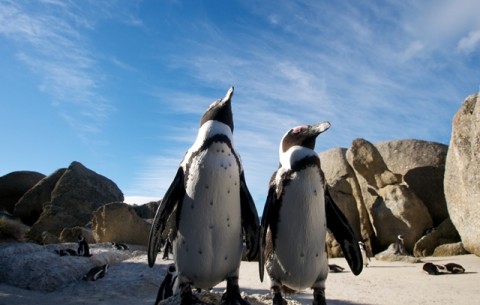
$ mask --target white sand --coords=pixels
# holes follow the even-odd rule
[[[452,262],[462,265],[466,270],[465,274],[430,276],[422,271],[423,263],[414,264],[395,262],[384,262],[373,259],[368,267],[359,276],[355,276],[350,272],[330,273],[327,282],[327,303],[331,305],[378,304],[401,305],[424,304],[480,304],[480,258],[473,255],[450,257],[431,257],[423,259],[423,262],[433,262],[437,264]],[[145,255],[141,255],[111,266],[106,277],[95,282],[76,281],[63,288],[50,293],[27,290],[0,283],[0,305],[11,305],[15,304],[30,305],[58,304],[67,305],[93,304],[138,305],[153,305],[160,282],[170,261],[158,261],[154,268],[148,268]],[[269,294],[269,281],[260,282],[258,276],[258,263],[242,262],[240,277],[241,290],[263,301]],[[289,296],[289,304],[312,304],[311,290]],[[330,260],[330,263],[339,265],[348,269],[346,260],[339,258]],[[216,294],[221,294],[226,284],[222,283],[213,289]],[[270,300],[259,303],[271,304]]]

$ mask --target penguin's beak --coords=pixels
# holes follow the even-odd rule
[[[330,128],[331,124],[328,122],[326,121],[315,125],[311,125],[310,128],[312,135],[317,136]]]
[[[234,87],[232,87],[234,86],[230,87],[226,94],[224,98],[222,98],[221,102],[222,104],[227,102],[231,101],[231,99],[233,95],[234,91]]]

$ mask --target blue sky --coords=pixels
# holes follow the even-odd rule
[[[452,118],[466,96],[478,92],[480,83],[480,2],[476,0],[452,1],[282,1],[223,1],[219,0],[173,1],[16,1],[0,0],[0,61],[1,149],[0,176],[16,170],[34,170],[48,175],[75,160],[116,182],[130,202],[142,203],[160,199],[168,187],[185,152],[195,139],[200,116],[213,100],[223,97],[230,85],[235,85],[233,104],[235,126],[234,141],[243,161],[247,182],[260,212],[263,207],[269,178],[278,165],[278,147],[280,139],[290,127],[330,120],[332,127],[317,139],[316,152],[336,147],[349,147],[353,139],[360,137],[372,142],[410,138],[449,143]]]

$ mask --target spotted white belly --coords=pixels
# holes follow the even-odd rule
[[[223,143],[213,143],[208,149],[194,157],[189,172],[185,198],[182,205],[177,237],[174,243],[174,255],[179,274],[198,288],[209,289],[238,271],[243,250],[241,222],[239,169],[236,160],[229,147]]]
[[[278,228],[276,239],[275,255],[271,265],[270,272],[274,279],[295,290],[299,290],[311,287],[315,284],[322,286],[328,273],[327,257],[325,251],[326,227],[323,182],[316,169],[308,168],[295,174],[294,178],[286,187],[280,208]]]

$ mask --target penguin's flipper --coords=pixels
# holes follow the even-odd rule
[[[260,279],[263,283],[264,273],[265,255],[264,250],[266,246],[267,240],[267,232],[269,227],[271,231],[272,245],[275,239],[276,233],[276,222],[272,219],[278,219],[278,215],[279,211],[278,209],[279,205],[276,204],[277,198],[276,188],[275,183],[271,182],[263,212],[262,217],[260,232],[260,247],[259,270]],[[273,176],[275,178],[275,172]],[[274,247],[274,245],[271,246]]]
[[[182,201],[185,194],[184,179],[184,171],[182,167],[179,167],[175,177],[162,200],[161,204],[158,208],[150,230],[148,249],[148,263],[151,268],[154,264],[161,245],[162,234],[167,224],[169,217],[178,205],[178,203]]]
[[[363,268],[363,261],[361,251],[352,229],[348,221],[344,215],[334,202],[326,186],[325,197],[325,202],[327,225],[328,229],[332,232],[335,238],[340,245],[352,272],[356,275],[360,274]]]
[[[260,227],[258,215],[253,199],[248,189],[245,180],[243,172],[240,177],[240,190],[241,212],[241,217],[242,225],[245,235],[247,250],[246,256],[249,261],[255,259],[258,254],[259,248],[259,235]]]

